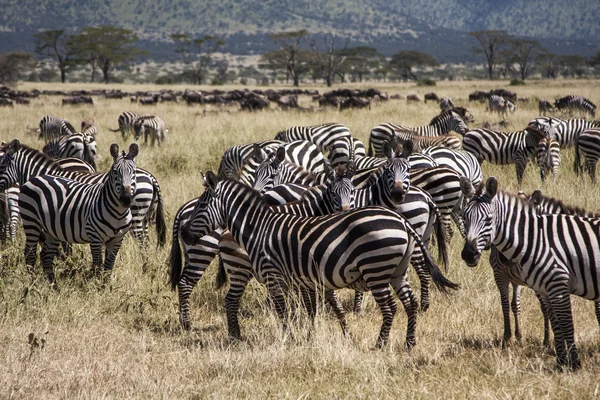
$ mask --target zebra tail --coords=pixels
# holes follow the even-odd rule
[[[448,255],[446,237],[445,230],[443,226],[441,215],[438,208],[435,208],[436,214],[436,220],[434,226],[438,248],[438,259],[443,265],[446,272],[448,271],[448,266],[449,262]]]
[[[158,183],[155,178],[153,181],[153,186],[158,198],[158,203],[156,213],[156,219],[155,223],[156,227],[156,231],[158,239],[157,246],[163,248],[166,242],[166,234],[167,230],[166,225],[164,210],[164,204],[162,196]]]
[[[221,289],[227,282],[227,272],[224,266],[223,258],[219,254],[219,263],[218,272],[216,276],[215,283],[216,289]]]
[[[444,294],[449,294],[448,289],[457,290],[461,286],[447,279],[442,273],[431,256],[428,250],[424,245],[416,231],[412,227],[408,221],[403,217],[407,231],[411,235],[415,241],[417,246],[420,246],[424,259],[426,267],[436,287]]]
[[[171,289],[175,290],[181,278],[182,268],[182,258],[180,245],[179,240],[179,221],[180,220],[176,219],[173,225],[172,244],[169,261],[170,267],[170,277]]]
[[[578,137],[576,137],[575,140],[575,152],[573,165],[573,169],[577,177],[578,176],[579,176],[581,168],[580,159],[580,154],[578,141]]]
[[[109,128],[108,130],[112,132],[120,132],[120,128],[114,129]]]
[[[368,147],[368,151],[367,155],[370,157],[374,156],[373,155],[373,149],[372,144],[371,135],[369,136]]]

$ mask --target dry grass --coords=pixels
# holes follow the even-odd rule
[[[598,398],[600,369],[599,330],[591,302],[573,299],[577,339],[583,359],[583,369],[576,373],[556,373],[554,357],[542,348],[542,316],[532,291],[523,291],[523,341],[501,351],[502,322],[499,298],[487,260],[475,269],[470,269],[460,260],[461,240],[456,236],[451,243],[451,267],[447,275],[463,287],[449,299],[433,293],[431,310],[419,316],[416,348],[409,353],[403,348],[407,316],[399,310],[391,334],[391,346],[381,351],[372,350],[380,324],[380,314],[371,298],[363,316],[348,316],[353,339],[344,339],[333,315],[323,311],[318,314],[316,332],[308,341],[301,326],[295,338],[282,335],[277,318],[264,305],[264,289],[255,283],[250,285],[242,305],[241,327],[244,341],[231,344],[227,339],[223,300],[225,292],[214,290],[214,264],[191,296],[193,332],[182,332],[178,326],[177,297],[167,286],[167,249],[152,249],[144,255],[128,237],[117,259],[113,282],[106,288],[83,280],[81,270],[91,262],[88,247],[78,247],[72,260],[56,263],[61,293],[50,290],[42,277],[32,282],[22,263],[23,234],[15,245],[2,249],[0,264],[0,398],[131,397],[203,398],[207,397],[376,398],[435,397],[454,398]],[[151,108],[165,120],[171,134],[164,148],[142,147],[138,165],[156,174],[163,190],[169,224],[180,205],[201,193],[198,170],[216,169],[223,149],[234,144],[272,138],[276,131],[295,124],[306,125],[332,121],[345,123],[358,138],[366,140],[371,127],[385,121],[424,125],[438,112],[437,104],[406,105],[404,101],[391,101],[368,110],[336,112],[304,113],[274,111],[254,113],[203,113],[199,106],[189,107],[182,104],[161,104]],[[61,107],[59,97],[45,97],[29,106],[0,110],[0,138],[7,141],[15,137],[40,149],[43,143],[25,132],[47,114],[63,116],[76,125],[85,117],[94,117],[100,127],[101,169],[109,166],[108,146],[114,141],[125,147],[118,135],[107,130],[117,126],[117,116],[125,109],[148,111],[140,106],[131,106],[128,100],[101,100],[93,107]],[[536,188],[575,204],[599,211],[598,187],[576,178],[571,171],[572,153],[564,154],[558,182],[541,186],[537,170],[529,165],[522,188],[529,192]],[[548,97],[578,92],[599,104],[599,81],[535,82],[516,89],[520,97]],[[448,82],[433,88],[386,84],[380,87],[393,93],[422,95],[430,90],[452,97],[458,105],[467,105],[466,97],[473,90],[500,87],[493,82]],[[484,165],[484,174],[498,176],[501,187],[517,191],[514,168]],[[510,120],[517,130],[537,115],[537,102],[521,104]],[[485,120],[498,121],[477,104],[467,104],[479,123]],[[345,291],[341,296],[349,308],[351,294]],[[140,87],[118,86],[124,90],[136,90]]]

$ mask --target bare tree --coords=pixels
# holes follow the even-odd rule
[[[299,86],[300,75],[308,70],[308,60],[306,57],[306,53],[300,49],[300,44],[309,34],[307,30],[298,30],[300,31],[285,32],[269,35],[270,39],[274,42],[283,56],[287,70],[293,80],[293,86]]]
[[[390,61],[390,66],[398,70],[405,79],[412,79],[417,80],[420,78],[413,72],[413,68],[421,66],[439,66],[439,62],[433,57],[425,53],[409,50],[401,51],[393,55]]]
[[[473,51],[478,54],[485,54],[489,79],[493,79],[496,66],[499,60],[500,53],[500,49],[504,44],[508,38],[506,31],[502,30],[489,30],[485,31],[478,31],[470,32],[469,35],[475,38],[479,42],[479,47],[474,47]]]
[[[345,52],[350,39],[346,39],[342,50],[336,49],[336,40],[338,39],[337,35],[331,34],[326,34],[323,38],[325,49],[325,51],[320,52],[317,46],[316,40],[312,39],[310,44],[316,56],[316,62],[320,68],[321,72],[321,76],[325,79],[328,87],[332,87],[332,82],[339,67],[345,62],[346,58]]]
[[[189,66],[192,79],[194,84],[202,84],[208,75],[209,67],[211,65],[213,56],[226,42],[219,37],[208,35],[203,36],[199,38],[193,39],[188,34],[174,34],[169,37],[176,43],[176,48],[175,52],[180,54],[184,63]]]
[[[36,46],[35,50],[40,56],[53,59],[59,69],[62,83],[65,83],[67,73],[73,69],[78,64],[77,51],[75,44],[69,35],[65,35],[65,30],[47,30],[34,35]]]
[[[538,55],[542,54],[543,50],[544,50],[538,41],[534,40],[516,39],[510,39],[507,41],[508,47],[506,54],[507,60],[512,64],[518,66],[518,71],[522,80],[526,79],[530,73],[534,62]]]

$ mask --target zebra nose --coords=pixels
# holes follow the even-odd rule
[[[474,240],[472,241],[466,241],[461,254],[461,257],[465,262],[468,266],[473,267],[478,265],[482,253],[478,250],[476,241]]]
[[[350,204],[348,203],[342,203],[341,208],[342,211],[346,211],[350,210]]]
[[[394,185],[391,193],[394,200],[394,201],[398,202],[402,202],[404,198],[405,192],[402,182],[396,182]]]

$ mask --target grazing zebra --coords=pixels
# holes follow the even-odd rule
[[[105,173],[98,173],[92,174],[85,172],[75,172],[64,168],[64,164],[58,160],[54,160],[39,151],[20,144],[19,139],[14,139],[11,143],[5,146],[6,151],[0,160],[0,192],[17,183],[21,186],[35,176],[44,175],[53,175],[75,180],[84,183],[95,184],[104,182],[109,176]],[[136,168],[137,181],[136,190],[131,207],[132,219],[131,232],[142,246],[147,245],[148,235],[148,226],[153,216],[155,219],[158,245],[163,247],[166,237],[166,228],[164,216],[162,196],[159,185],[155,177],[144,169]],[[69,164],[73,163],[71,159],[67,159]]]
[[[588,173],[592,181],[596,182],[595,174],[597,161],[600,156],[600,129],[587,129],[578,138],[575,145],[574,172],[578,175],[580,175],[582,169]],[[583,157],[583,166],[581,160]]]
[[[446,111],[456,107],[450,97],[442,97],[439,102],[440,110],[442,111]]]
[[[123,140],[127,140],[130,134],[135,133],[134,125],[136,120],[140,117],[145,117],[150,115],[147,114],[139,115],[133,112],[129,111],[125,111],[120,114],[118,118],[118,122],[119,128],[115,129],[108,129],[112,132],[121,132],[122,138]]]
[[[538,100],[538,106],[539,114],[544,116],[548,113],[554,113],[554,108],[550,102],[547,99],[543,98]]]
[[[490,95],[488,101],[488,106],[486,110],[490,112],[496,112],[500,115],[506,117],[509,111],[514,112],[517,106],[512,102],[499,95]]]
[[[474,155],[481,164],[485,160],[494,164],[504,165],[509,164],[515,164],[518,184],[521,185],[525,169],[528,163],[538,146],[539,141],[545,136],[543,132],[531,126],[529,126],[522,131],[512,132],[502,132],[481,128],[470,131],[466,133],[463,139],[463,149]]]
[[[564,112],[566,110],[571,113],[575,110],[581,111],[583,113],[589,113],[593,118],[596,114],[596,105],[589,100],[581,96],[569,95],[555,100],[554,105],[556,109]]]
[[[0,242],[5,243],[7,235],[13,242],[16,238],[16,232],[19,219],[18,199],[19,195],[19,188],[15,187],[9,187],[7,190],[0,192]]]
[[[536,154],[538,167],[540,170],[540,177],[542,182],[545,182],[546,175],[548,175],[551,171],[555,181],[558,174],[561,159],[560,150],[560,146],[557,140],[552,137],[545,137],[539,141]]]
[[[75,128],[67,121],[61,118],[52,116],[45,116],[40,120],[38,132],[41,139],[48,140],[54,139],[62,136],[76,133]]]
[[[253,155],[255,142],[250,144],[236,145],[229,148],[225,151],[221,159],[218,170],[219,177],[224,178],[238,179],[243,165],[246,160]],[[274,140],[270,140],[255,143],[266,151],[272,151],[285,142]]]
[[[221,267],[228,266],[227,273],[230,278],[230,294],[226,298],[231,298],[237,293],[241,293],[251,278],[251,264],[245,251],[240,252],[239,246],[235,245],[231,246],[231,241],[223,241],[223,230],[219,229],[200,238],[198,243],[194,245],[183,243],[184,257],[183,272],[179,239],[182,227],[188,220],[199,198],[195,198],[183,205],[176,214],[173,225],[173,238],[170,258],[171,284],[173,289],[178,288],[180,312],[180,321],[182,328],[188,330],[192,326],[189,311],[189,297],[193,289],[210,263],[221,249]],[[290,184],[280,185],[265,193],[263,197],[267,203],[274,206],[279,205],[292,201],[301,200],[296,207],[302,207],[302,214],[308,217],[311,212],[320,215],[325,215],[341,209],[343,204],[352,202],[349,196],[353,194],[345,190],[343,181],[336,186],[332,185],[319,186],[311,188],[312,192],[307,194],[305,185],[299,190]],[[233,312],[228,307],[228,319],[231,335],[236,337],[237,311]],[[218,287],[222,286],[225,279],[220,267]],[[291,192],[295,193],[292,199],[288,198]],[[301,196],[295,196],[299,191]]]
[[[81,125],[81,133],[85,135],[93,136],[95,138],[98,133],[98,128],[93,119],[90,119],[86,120],[82,120]]]
[[[439,136],[444,135],[453,130],[462,135],[469,130],[464,120],[468,113],[466,109],[459,107],[442,112],[437,116],[432,119],[429,125],[416,127],[407,127],[389,123],[380,124],[372,129],[370,133],[368,151],[368,156],[383,156],[382,148],[385,141],[389,141],[400,132],[412,132],[413,135],[424,136]]]
[[[295,126],[279,132],[276,134],[274,139],[289,142],[299,140],[305,140],[314,143],[320,151],[324,153],[329,152],[336,143],[341,143],[347,146],[351,141],[351,134],[349,129],[342,124],[336,123],[327,123],[325,124],[310,126]],[[347,151],[336,151],[338,157],[331,159],[331,163],[334,168],[337,164],[348,162],[348,156],[350,150],[348,147]]]
[[[396,133],[399,144],[403,145],[405,141],[409,141],[413,143],[414,152],[421,152],[426,149],[433,146],[440,146],[456,150],[461,149],[462,145],[461,139],[451,134],[434,137],[428,136],[418,136],[408,132],[396,132]]]
[[[51,140],[44,146],[42,152],[47,155],[53,158],[76,158],[86,162],[96,169],[95,159],[97,155],[97,145],[93,135],[89,135],[84,133],[74,133],[76,134],[65,135]]]
[[[481,167],[476,157],[470,153],[465,151],[449,149],[444,147],[431,147],[424,150],[424,154],[432,158],[436,163],[436,165],[449,167],[461,175],[469,179],[475,187],[480,184],[483,178]]]
[[[553,128],[555,129],[549,131],[558,141],[562,149],[574,146],[580,134],[587,129],[600,128],[600,121],[588,121],[584,119],[571,119],[565,120],[548,117],[539,117],[529,122],[528,126],[533,126],[540,130],[544,130],[544,126]]]
[[[34,177],[22,186],[19,198],[19,205],[26,237],[25,258],[27,267],[33,272],[37,258],[37,246],[42,236],[44,237],[41,255],[44,272],[51,283],[56,284],[53,269],[53,262],[60,242],[77,243],[89,243],[92,251],[92,268],[102,268],[106,271],[111,271],[124,236],[130,227],[132,218],[130,207],[136,188],[136,170],[134,159],[138,153],[138,146],[134,144],[130,145],[128,153],[123,152],[119,155],[119,146],[113,143],[109,149],[114,162],[103,183],[87,184],[59,177],[47,175]],[[102,245],[106,247],[103,263]]]
[[[206,187],[189,220],[182,229],[182,239],[191,245],[200,237],[219,227],[229,229],[235,241],[247,251],[256,277],[260,282],[266,285],[277,312],[286,330],[284,290],[291,285],[297,286],[309,299],[309,316],[314,318],[314,296],[319,291],[328,292],[346,287],[371,291],[383,314],[383,321],[376,345],[381,348],[387,343],[389,332],[397,307],[389,288],[390,284],[403,303],[409,315],[406,339],[406,343],[409,348],[415,345],[416,310],[415,300],[406,278],[406,269],[414,246],[423,246],[417,235],[401,216],[395,212],[381,207],[366,207],[322,217],[301,217],[275,212],[268,207],[257,192],[238,182],[229,180],[219,181],[210,170],[205,177]],[[427,267],[442,291],[459,287],[445,279],[425,249],[423,250],[427,257]],[[248,233],[249,224],[252,228],[252,235]]]
[[[355,161],[358,159],[362,159],[366,157],[366,151],[363,143],[359,140],[353,137],[351,139],[352,147],[348,143],[341,140],[334,143],[327,156],[330,164],[334,166],[334,162],[338,164],[342,163],[338,160],[348,160],[350,157],[350,153],[354,153],[353,154]]]
[[[470,266],[476,266],[479,262],[482,251],[493,245],[514,264],[521,281],[540,295],[544,304],[549,310],[551,323],[554,334],[555,350],[559,367],[580,368],[580,362],[574,338],[574,330],[571,307],[570,293],[595,301],[600,300],[600,284],[597,278],[600,274],[600,265],[598,261],[600,250],[600,219],[580,217],[560,214],[548,215],[540,215],[533,206],[521,198],[498,189],[496,180],[492,176],[486,183],[484,193],[477,193],[464,209],[464,214],[467,231],[467,239],[462,252],[462,259]]]
[[[160,117],[153,115],[143,115],[145,116],[140,116],[134,121],[133,126],[135,140],[139,140],[142,135],[144,136],[144,143],[147,144],[148,140],[148,136],[150,136],[152,146],[154,146],[155,141],[157,141],[159,147],[162,140],[163,141],[165,140],[169,129],[165,129],[164,121]]]

